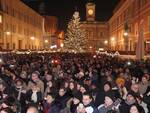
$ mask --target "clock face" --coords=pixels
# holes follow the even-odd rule
[[[89,15],[93,15],[93,13],[94,13],[92,9],[89,9],[88,12]]]

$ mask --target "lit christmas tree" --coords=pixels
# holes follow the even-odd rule
[[[69,23],[68,24],[67,32],[65,36],[64,47],[66,51],[73,52],[84,52],[86,48],[86,44],[87,42],[86,38],[86,34],[84,30],[81,29],[80,19],[79,14],[80,13],[76,11],[73,15],[73,17]]]

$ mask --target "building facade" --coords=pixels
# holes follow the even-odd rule
[[[57,38],[56,33],[58,29],[58,21],[57,17],[53,16],[44,16],[44,36],[45,44],[44,44],[46,49],[48,49],[52,46],[57,45]]]
[[[1,7],[0,8],[0,50],[2,50],[3,40],[3,15]]]
[[[142,38],[144,38],[144,47],[145,51],[150,51],[150,0],[121,0],[119,4],[116,7],[113,15],[110,19],[108,23],[109,23],[109,31],[110,39],[109,37],[110,44],[110,48],[111,50],[130,51],[136,51],[136,50],[138,39],[139,34],[141,30],[142,27],[143,31],[143,35],[144,34]],[[141,29],[140,26],[141,22],[142,24]]]
[[[3,35],[2,39],[0,43],[2,48],[8,50],[26,50],[24,49],[38,50],[43,49],[43,43],[44,45],[43,38],[43,22],[44,20],[42,16],[41,16],[23,3],[19,0],[0,0],[0,6],[2,10],[2,28],[3,26],[2,35]]]
[[[106,49],[108,45],[109,33],[108,34],[109,29],[108,31],[108,26],[107,22],[97,22],[95,19],[95,9],[96,5],[93,3],[87,3],[86,6],[86,21],[82,22],[81,23],[81,27],[84,31],[85,30],[87,38],[87,49],[88,51],[92,51],[99,50],[99,48],[101,48]]]

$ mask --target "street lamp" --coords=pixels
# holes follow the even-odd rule
[[[113,37],[112,36],[111,41],[114,41],[116,39]]]
[[[128,36],[128,32],[124,32],[124,36]]]
[[[32,40],[34,40],[36,38],[33,36],[29,38]]]
[[[64,46],[63,42],[62,44],[61,42],[60,47],[63,48]]]
[[[104,44],[108,44],[108,41],[106,40],[105,39]]]
[[[11,33],[12,32],[8,31],[7,30],[6,35],[11,35]]]
[[[91,49],[92,49],[92,46],[88,47]]]
[[[48,43],[48,40],[43,41],[46,43]]]
[[[125,48],[127,52],[128,55],[129,47],[128,46],[129,42],[127,41],[129,41],[128,37],[129,39],[128,35],[129,35],[127,31],[125,31],[124,34],[123,33],[125,40],[124,38],[125,42]]]

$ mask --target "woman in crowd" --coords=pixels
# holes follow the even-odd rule
[[[47,86],[44,93],[44,97],[47,97],[45,96],[49,93],[55,93],[55,95],[57,91],[54,86],[55,86],[54,83],[55,82],[50,81],[48,83],[47,81]]]
[[[33,104],[33,103],[38,105],[42,100],[42,93],[40,89],[36,83],[32,83],[31,89],[27,91],[26,98],[27,102],[26,100],[27,104]]]

